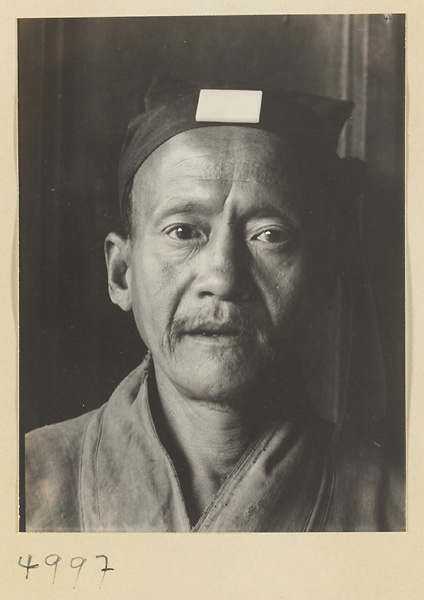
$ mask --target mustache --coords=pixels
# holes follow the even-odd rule
[[[170,348],[173,349],[178,341],[185,335],[194,335],[203,333],[220,335],[239,335],[245,337],[251,337],[258,334],[258,325],[249,311],[233,307],[228,309],[220,308],[214,308],[204,309],[193,315],[175,315],[168,327],[167,335]]]

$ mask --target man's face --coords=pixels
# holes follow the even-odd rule
[[[288,350],[302,301],[307,256],[301,217],[301,176],[285,160],[281,144],[274,136],[257,130],[231,126],[198,129],[181,133],[160,146],[144,163],[135,176],[133,188],[133,228],[128,276],[132,307],[139,332],[154,357],[155,369],[182,393],[192,398],[220,402],[228,402],[247,393],[264,375],[274,356]]]

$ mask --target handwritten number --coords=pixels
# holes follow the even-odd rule
[[[56,575],[58,562],[62,559],[61,558],[60,556],[56,554],[49,554],[45,559],[45,564],[48,566],[54,566],[54,571],[52,583],[53,585],[55,582]],[[48,559],[49,559],[54,557],[56,559],[51,562],[50,563]]]
[[[19,563],[19,565],[27,570],[25,579],[28,579],[29,571],[31,569],[38,568],[39,566],[39,564],[35,564],[31,565],[32,555],[29,554],[27,564],[22,564],[22,557],[19,557],[18,565]]]
[[[47,566],[54,567],[52,582],[54,586],[56,578],[58,565],[62,558],[57,554],[50,554],[45,557],[45,563]],[[87,561],[87,559],[82,557],[73,557],[70,561],[70,567],[74,569],[78,569],[74,584],[73,589],[76,587],[82,568]],[[23,563],[23,559],[21,555],[18,561],[18,565],[27,570],[24,578],[28,580],[30,570],[40,567],[38,563],[32,564],[33,555],[29,554],[26,563]],[[102,577],[100,582],[99,589],[102,587],[106,573],[110,571],[114,571],[115,569],[109,566],[108,556],[101,554],[96,556],[97,559],[104,559],[104,567],[101,569],[102,573]]]
[[[75,582],[73,588],[74,589],[75,589],[81,570],[87,559],[82,557],[73,557],[70,562],[70,564],[71,568],[75,568],[79,570],[78,571]],[[78,561],[76,560],[80,561],[78,565],[73,561]]]
[[[108,557],[105,555],[97,555],[96,557],[97,559],[102,558],[104,559],[105,563],[105,565],[103,569],[100,570],[104,573],[103,574],[99,588],[100,589],[103,583],[106,573],[106,572],[115,570],[112,568],[108,567]]]

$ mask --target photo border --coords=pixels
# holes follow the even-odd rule
[[[199,599],[217,598],[221,600],[241,598],[298,600],[311,597],[331,600],[421,598],[424,587],[423,551],[424,543],[423,491],[424,487],[424,445],[421,434],[424,430],[423,382],[418,363],[421,347],[423,274],[420,265],[423,249],[421,225],[424,219],[423,203],[420,196],[424,132],[424,120],[421,108],[424,95],[422,74],[424,17],[417,1],[391,2],[268,1],[243,3],[243,14],[287,14],[406,13],[407,49],[407,163],[406,167],[407,245],[407,378],[408,530],[402,533],[228,534],[191,534],[18,533],[18,403],[17,380],[18,366],[17,343],[18,318],[17,261],[17,55],[16,19],[25,17],[189,15],[198,14],[242,14],[240,4],[232,1],[184,3],[156,2],[127,2],[116,6],[111,0],[86,2],[75,0],[70,11],[69,3],[54,1],[8,3],[3,12],[1,47],[2,90],[0,96],[2,120],[1,169],[3,190],[1,230],[3,285],[0,302],[3,318],[3,334],[1,344],[3,396],[1,448],[3,459],[3,484],[0,491],[1,572],[6,598],[91,598],[97,593],[105,598]],[[75,569],[60,569],[52,586],[52,568],[42,568],[45,558],[53,553],[60,555],[64,565],[76,557],[87,557],[87,563],[74,591]],[[28,579],[18,562],[26,564],[29,554],[40,567],[30,571]],[[110,568],[100,589],[103,555],[108,555]]]

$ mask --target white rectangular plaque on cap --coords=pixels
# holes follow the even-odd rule
[[[262,91],[252,90],[202,89],[200,92],[196,115],[196,122],[203,122],[242,123],[259,123],[262,99]]]

